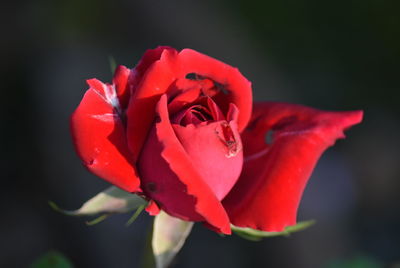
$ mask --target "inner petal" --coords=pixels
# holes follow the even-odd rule
[[[211,113],[208,109],[208,108],[201,105],[194,105],[184,110],[173,117],[171,121],[176,124],[181,124],[179,125],[185,126],[191,124],[197,125],[203,122],[213,121],[213,118]]]
[[[183,147],[190,157],[198,172],[213,191],[218,200],[222,200],[231,189],[236,182],[240,174],[242,167],[243,158],[241,141],[238,132],[236,122],[217,121],[209,124],[191,125],[184,126],[173,123],[174,130]]]

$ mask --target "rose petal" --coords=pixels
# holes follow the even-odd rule
[[[196,87],[187,90],[175,97],[168,105],[168,110],[171,116],[180,111],[184,109],[186,105],[192,103],[198,99],[201,91],[200,87]]]
[[[207,98],[207,105],[209,108],[212,115],[214,121],[218,121],[225,120],[225,116],[224,115],[218,106],[212,99],[213,98]],[[237,123],[237,118],[235,120]]]
[[[173,127],[178,138],[198,172],[218,199],[222,200],[231,189],[238,179],[241,172],[243,160],[242,147],[239,132],[238,134],[236,122],[232,122],[228,125],[227,121],[222,121],[204,125],[188,125],[186,127],[174,124]],[[228,127],[231,132],[228,141],[224,136],[224,132]]]
[[[150,214],[148,215],[154,216],[158,215],[160,213],[160,209],[158,205],[153,201],[155,200],[150,200],[148,204],[148,205],[145,210]]]
[[[221,232],[228,234],[230,233],[229,221],[226,213],[221,204],[205,182],[194,166],[191,160],[183,148],[176,136],[170,122],[167,107],[167,96],[163,95],[157,106],[157,112],[160,116],[160,120],[152,130],[149,135],[138,163],[142,181],[142,187],[145,193],[159,204],[161,208],[171,215],[185,220],[198,221],[206,221]]]
[[[144,145],[143,150],[138,161],[138,168],[141,175],[141,186],[146,196],[156,201],[161,208],[173,216],[179,217],[185,220],[202,221],[205,219],[195,211],[195,205],[196,199],[192,196],[187,194],[186,186],[180,181],[178,176],[172,172],[168,162],[161,156],[163,149],[163,145],[158,140],[156,127],[153,127]],[[149,212],[153,211],[149,207]],[[174,135],[170,138],[174,138]]]
[[[251,83],[245,78],[241,74],[237,69],[210,57],[189,49],[184,49],[179,53],[172,48],[166,47],[160,47],[154,50],[149,50],[132,73],[132,78],[129,83],[133,85],[132,91],[135,92],[130,101],[127,111],[128,124],[127,133],[129,146],[136,160],[140,152],[150,127],[155,115],[154,108],[161,94],[167,93],[169,97],[179,92],[180,86],[184,86],[180,93],[197,83],[204,87],[205,92],[209,90],[210,84],[208,77],[224,87],[218,94],[212,96],[224,113],[228,112],[230,103],[234,103],[240,111],[240,115],[238,121],[239,131],[242,131],[250,118],[252,103]],[[191,73],[195,73],[206,78],[198,81],[192,81],[185,77]],[[228,91],[226,96],[224,90]]]
[[[184,77],[189,73],[195,73],[215,81],[222,85],[228,92],[228,94],[226,94],[222,91],[213,97],[214,100],[222,110],[225,115],[229,108],[229,103],[234,103],[238,108],[240,112],[238,123],[239,131],[242,131],[245,127],[250,119],[252,106],[252,96],[251,83],[240,73],[238,69],[205,55],[190,49],[183,49],[179,54],[179,61],[180,73],[179,77]]]
[[[88,80],[90,87],[85,94],[80,104],[71,117],[71,130],[75,147],[84,165],[93,173],[128,192],[133,192],[138,190],[139,182],[126,141],[125,130],[121,120],[120,115],[116,106],[118,102],[115,91],[113,86],[106,85],[96,79]]]
[[[186,105],[191,104],[197,100],[203,93],[204,95],[204,90],[208,89],[214,86],[210,79],[204,80],[192,80],[185,78],[178,78],[174,83],[174,84],[170,86],[170,91],[174,92],[168,92],[169,99],[168,110],[171,116],[177,112],[185,108]]]
[[[133,86],[134,91],[136,89],[135,87],[139,85],[143,77],[153,63],[154,63],[160,59],[162,55],[165,50],[175,51],[176,50],[172,48],[167,46],[160,46],[154,49],[147,49],[138,63],[133,70],[130,78]]]
[[[123,110],[125,110],[128,104],[130,96],[130,92],[127,86],[129,76],[131,72],[131,70],[122,65],[120,65],[116,68],[113,79],[113,83],[115,87],[116,93],[120,103],[122,111]]]
[[[248,227],[265,231],[282,231],[286,226],[295,225],[298,206],[305,186],[317,161],[323,152],[339,138],[344,138],[343,131],[353,125],[362,121],[362,111],[346,112],[328,112],[297,105],[278,103],[259,103],[255,105],[251,122],[242,135],[245,158],[242,174],[238,182],[233,189],[222,202],[228,213],[232,224],[242,227]],[[273,139],[271,145],[265,144],[265,135],[269,130],[273,131]]]
[[[128,108],[126,112],[128,120],[127,125],[127,134],[129,147],[136,161],[142,146],[149,132],[150,128],[155,116],[155,107],[161,95],[164,94],[176,78],[174,68],[175,60],[177,53],[174,49],[162,47],[149,56],[144,57],[139,65],[134,69],[139,73],[138,76],[141,79],[134,90],[134,94],[130,100]],[[147,57],[152,59],[147,61]],[[156,59],[158,55],[160,59]]]

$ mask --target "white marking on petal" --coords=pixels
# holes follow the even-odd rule
[[[254,154],[250,155],[246,157],[245,157],[244,161],[251,161],[259,158],[265,155],[269,150],[269,149],[267,146],[266,148]]]
[[[108,103],[110,102],[99,92],[94,88],[92,88],[95,93],[103,100]]]
[[[102,83],[101,82],[103,92],[102,93],[97,90],[96,88],[92,88],[95,93],[106,102],[110,104],[111,106],[117,110],[117,113],[121,115],[122,113],[122,109],[121,109],[118,97],[116,93],[116,90],[114,85],[109,85]]]
[[[118,114],[120,114],[122,113],[120,105],[119,100],[116,93],[115,86],[113,85],[107,85],[103,84],[103,89],[108,103],[109,103],[117,110]]]
[[[118,119],[119,119],[119,116],[117,114],[107,113],[106,114],[96,115],[91,115],[91,117],[101,121],[109,123],[113,122]]]

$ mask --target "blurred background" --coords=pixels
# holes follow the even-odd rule
[[[38,0],[27,1],[3,2],[0,11],[2,34],[0,46],[2,83],[1,127],[0,131],[2,183],[0,195],[1,218],[0,223],[0,267],[28,267],[36,258],[50,250],[59,250],[78,267],[141,267],[145,241],[152,219],[144,213],[134,224],[127,228],[123,225],[130,215],[119,215],[92,227],[85,226],[84,219],[67,217],[51,210],[46,202],[51,199],[66,209],[76,209],[87,199],[109,185],[85,171],[74,151],[69,132],[69,116],[78,105],[87,87],[85,79],[96,77],[103,81],[111,81],[108,56],[113,56],[119,64],[133,67],[146,49],[167,44],[178,49],[189,47],[237,67],[252,83],[256,100],[284,101],[304,104],[323,109],[344,110],[364,109],[365,121],[347,132],[348,139],[340,141],[323,155],[307,187],[300,207],[299,220],[317,219],[317,224],[309,229],[286,238],[272,238],[257,242],[250,242],[234,236],[224,238],[197,224],[173,267],[341,267],[360,259],[372,266],[356,267],[395,267],[400,261],[400,166],[398,154],[400,147],[399,94],[400,84],[400,2],[383,0],[323,1],[312,0],[304,1],[224,0],[180,1],[176,0],[60,1]]]

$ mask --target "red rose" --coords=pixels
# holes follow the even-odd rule
[[[298,105],[265,102],[252,104],[251,83],[235,68],[193,50],[185,49],[179,52],[169,46],[147,51],[137,66],[131,70],[123,66],[117,67],[112,84],[105,84],[96,79],[88,80],[89,88],[71,119],[72,136],[78,153],[84,164],[90,171],[124,190],[141,194],[151,201],[147,209],[153,215],[157,214],[160,208],[172,215],[185,220],[205,222],[209,227],[219,232],[230,234],[230,223],[237,226],[254,228],[265,231],[282,231],[285,227],[296,224],[296,214],[303,190],[320,155],[339,138],[344,138],[343,131],[362,120],[362,112],[326,112]],[[272,140],[266,144],[265,135],[272,131]]]

